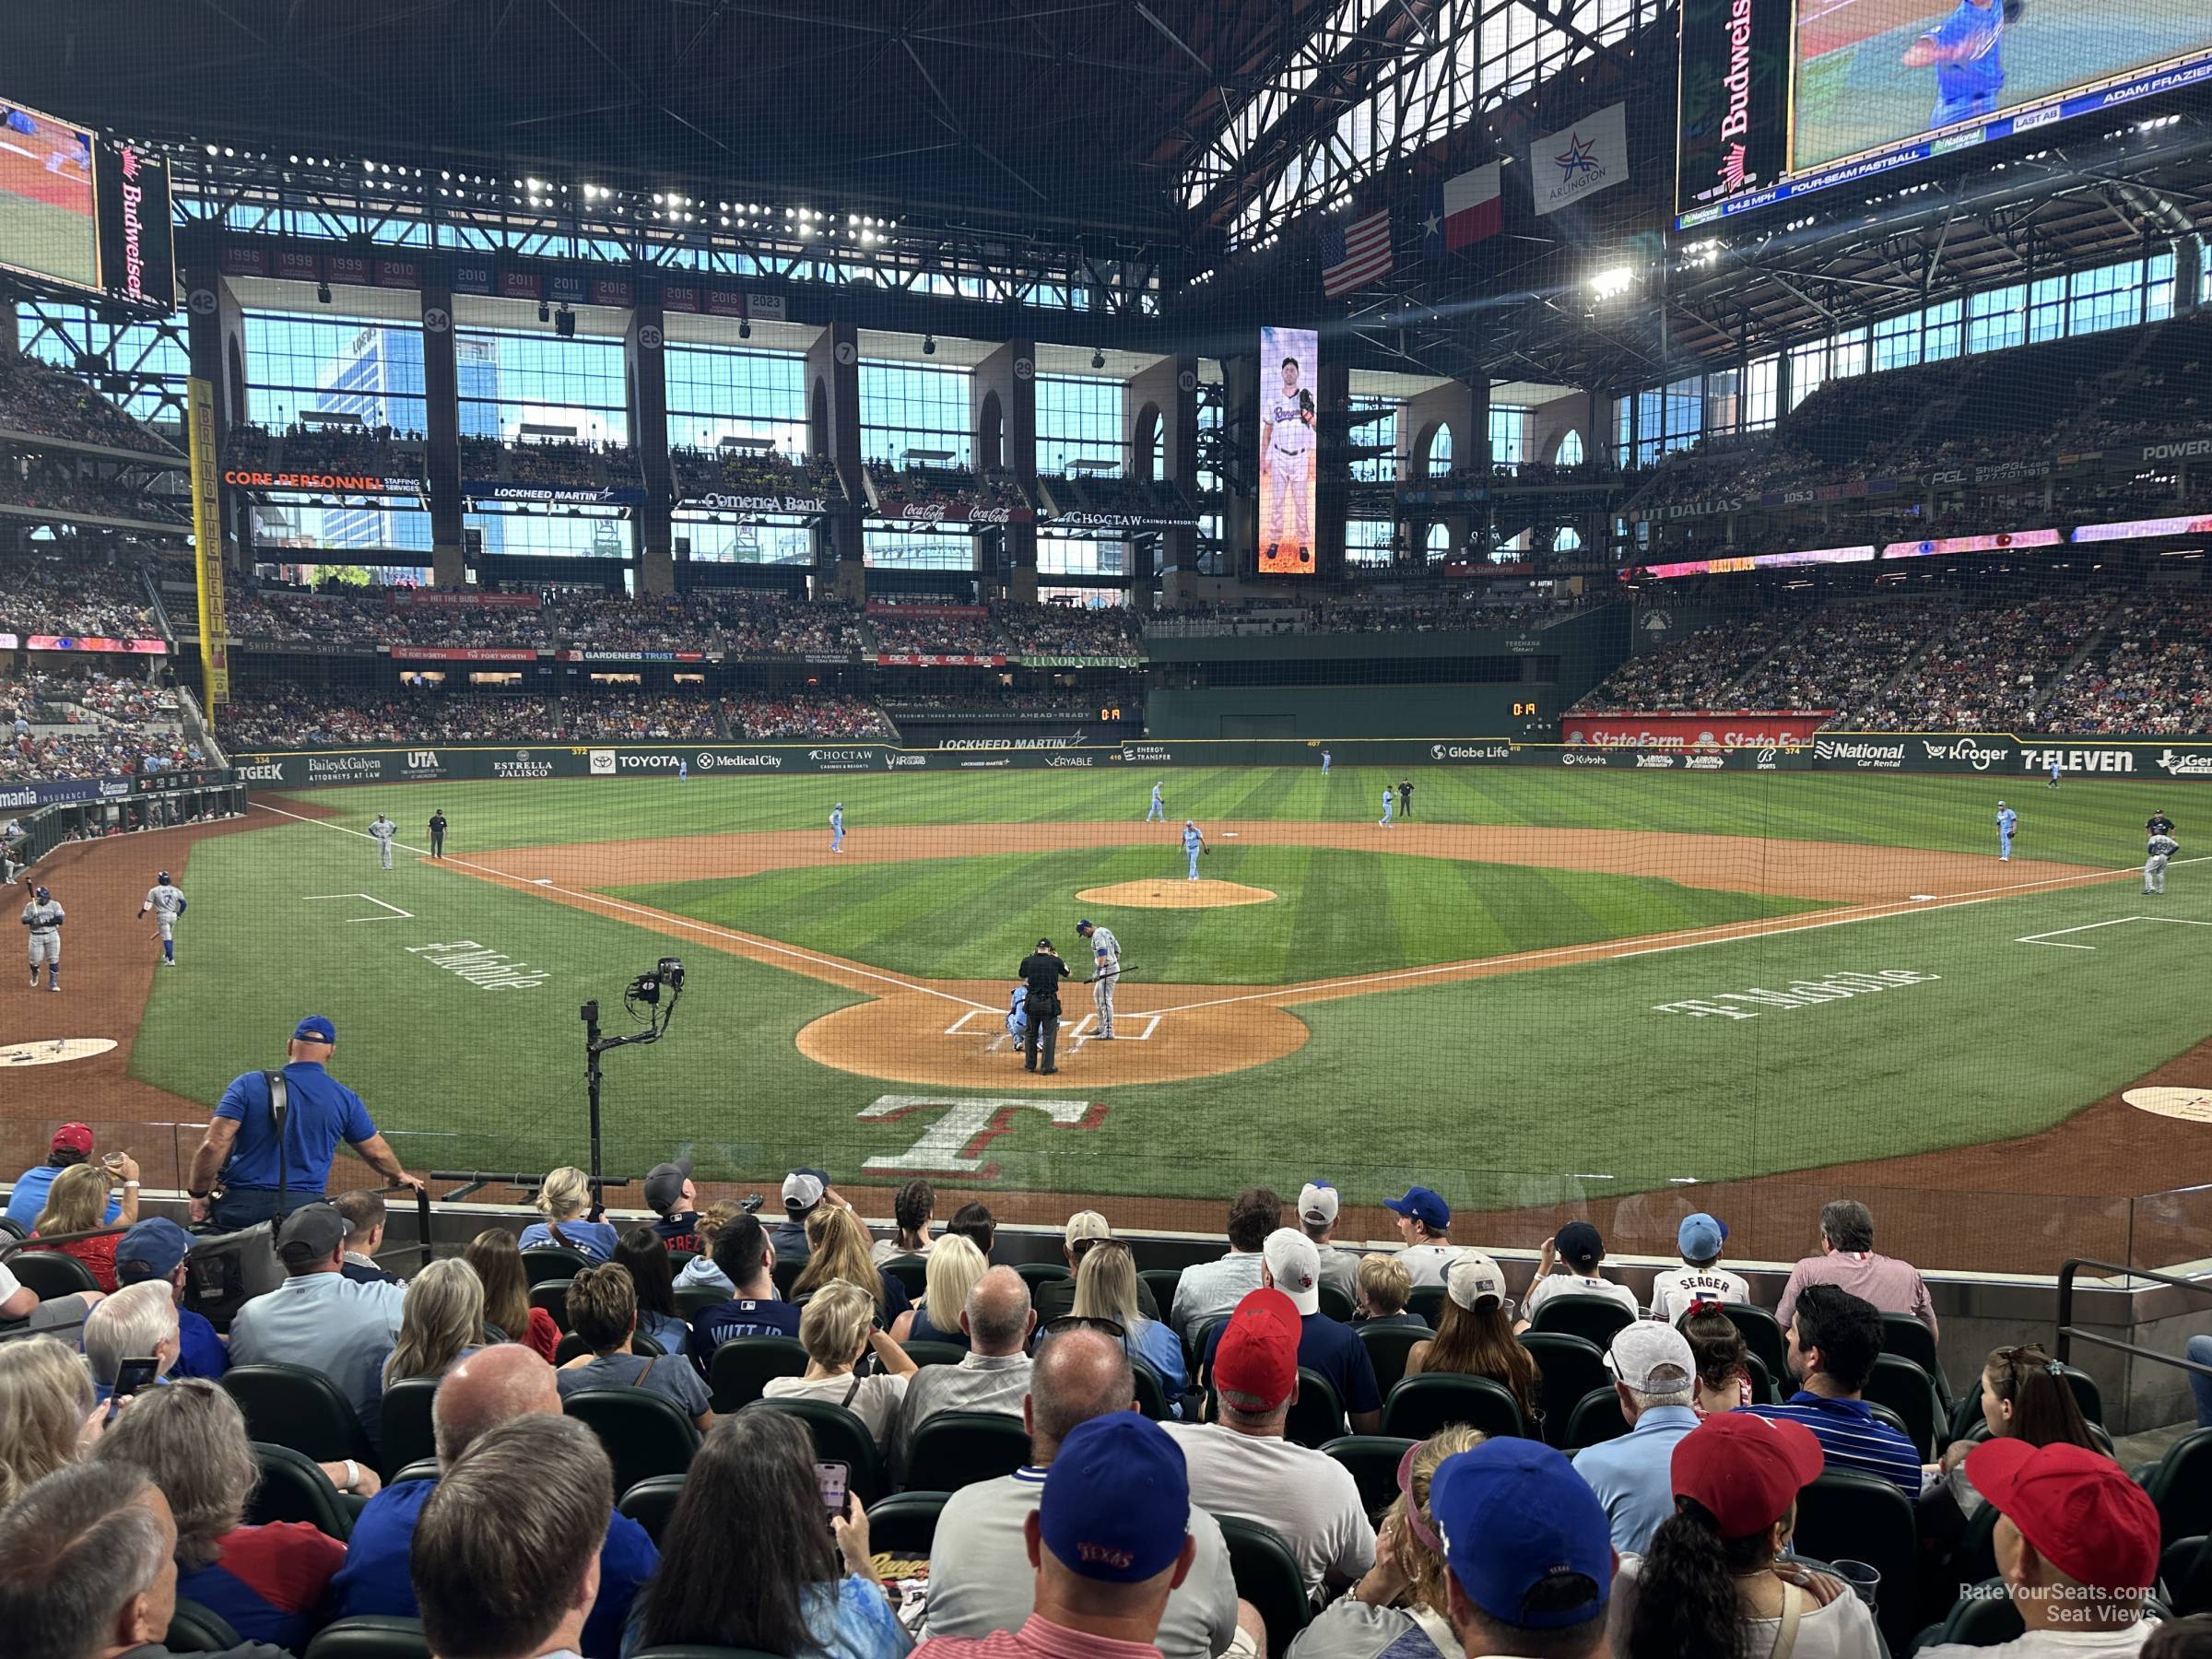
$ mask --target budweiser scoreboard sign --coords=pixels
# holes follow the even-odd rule
[[[1775,183],[1784,173],[1787,160],[1793,0],[1683,0],[1680,15],[1680,112],[1677,184],[1677,212],[1682,214]]]

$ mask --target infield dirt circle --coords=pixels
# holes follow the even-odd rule
[[[1269,889],[1224,880],[1161,880],[1129,881],[1079,890],[1075,897],[1080,901],[1095,905],[1143,909],[1179,909],[1242,906],[1271,902],[1280,896]]]

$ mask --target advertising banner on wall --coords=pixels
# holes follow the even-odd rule
[[[196,602],[202,666],[204,708],[209,712],[229,701],[228,629],[219,492],[217,477],[217,443],[213,383],[195,376],[187,381],[187,446],[194,525]]]
[[[1313,528],[1316,522],[1318,335],[1312,330],[1265,327],[1260,335],[1260,512],[1258,569],[1261,574],[1312,574],[1315,569]]]
[[[1568,745],[1668,748],[1751,747],[1810,743],[1831,711],[1691,711],[1569,714],[1561,722],[1561,740]]]

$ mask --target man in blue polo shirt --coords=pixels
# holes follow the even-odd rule
[[[554,1370],[531,1350],[517,1344],[500,1344],[478,1349],[445,1373],[431,1406],[440,1471],[450,1470],[465,1450],[495,1428],[525,1416],[562,1414]],[[330,1582],[330,1602],[334,1617],[418,1617],[419,1608],[410,1573],[410,1551],[417,1523],[437,1482],[412,1478],[385,1488],[369,1501],[354,1523],[344,1565]],[[599,1554],[599,1592],[582,1630],[581,1651],[586,1659],[618,1659],[633,1597],[659,1565],[658,1551],[640,1524],[618,1512],[613,1516]]]
[[[156,1217],[140,1220],[124,1232],[116,1249],[115,1264],[118,1284],[124,1287],[143,1281],[160,1280],[168,1282],[179,1322],[180,1353],[168,1373],[172,1378],[220,1379],[229,1367],[229,1356],[222,1341],[206,1317],[183,1306],[192,1239],[182,1227],[167,1218]]]
[[[335,1147],[343,1139],[390,1183],[420,1190],[424,1182],[403,1169],[355,1092],[330,1077],[325,1067],[335,1050],[335,1029],[328,1018],[317,1015],[300,1020],[288,1047],[288,1063],[282,1069],[289,1106],[280,1146],[272,1111],[269,1077],[258,1070],[241,1074],[228,1086],[192,1162],[186,1182],[193,1220],[212,1219],[225,1230],[243,1228],[276,1216],[280,1181],[287,1208],[324,1201]],[[219,1201],[209,1197],[219,1172],[224,1189]]]
[[[797,1337],[802,1311],[794,1304],[780,1299],[772,1278],[776,1249],[756,1216],[741,1213],[718,1233],[711,1258],[735,1288],[735,1299],[703,1307],[693,1315],[688,1347],[690,1358],[703,1375],[708,1371],[715,1347],[735,1336],[777,1335]]]
[[[345,1277],[341,1272],[347,1224],[334,1206],[323,1202],[293,1210],[277,1231],[276,1252],[289,1277],[275,1288],[247,1300],[233,1318],[230,1330],[230,1356],[237,1364],[276,1363],[301,1366],[327,1376],[354,1407],[372,1442],[380,1428],[383,1359],[400,1335],[405,1291],[398,1284],[364,1284]]]
[[[1290,1300],[1301,1320],[1297,1359],[1300,1367],[1318,1372],[1331,1382],[1349,1417],[1354,1433],[1372,1434],[1380,1431],[1382,1402],[1371,1358],[1351,1326],[1324,1315],[1319,1310],[1320,1269],[1318,1248],[1300,1229],[1282,1228],[1268,1236],[1263,1247],[1263,1287],[1272,1286]],[[1210,1334],[1205,1358],[1209,1371],[1224,1325],[1216,1325]]]
[[[1783,1405],[1743,1407],[1753,1414],[1802,1423],[1820,1440],[1829,1469],[1849,1468],[1891,1481],[1910,1499],[1919,1499],[1923,1480],[1921,1457],[1911,1441],[1875,1416],[1860,1394],[1881,1350],[1882,1318],[1872,1304],[1834,1286],[1813,1284],[1800,1291],[1787,1333],[1786,1359],[1791,1374],[1800,1382],[1800,1390]]]

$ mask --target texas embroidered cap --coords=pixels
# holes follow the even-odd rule
[[[1306,1183],[1299,1194],[1299,1213],[1301,1220],[1318,1226],[1325,1226],[1335,1222],[1340,1212],[1340,1196],[1334,1185],[1326,1182],[1316,1181]]]
[[[1179,1557],[1186,1536],[1190,1508],[1187,1470],[1182,1450],[1160,1428],[1134,1411],[1120,1411],[1083,1422],[1065,1435],[1046,1474],[1038,1509],[1040,1540],[1067,1570],[1086,1579],[1112,1583],[1142,1583],[1167,1570]]]
[[[1439,1466],[1431,1481],[1430,1512],[1453,1576],[1470,1601],[1497,1621],[1527,1629],[1558,1629],[1590,1622],[1603,1617],[1614,1567],[1609,1522],[1593,1489],[1560,1453],[1530,1440],[1500,1437],[1448,1458]]]
[[[2018,1528],[2037,1552],[2074,1583],[2107,1591],[2132,1592],[2148,1588],[2158,1577],[2162,1524],[2156,1504],[2111,1457],[2064,1441],[2033,1448],[2017,1438],[1987,1440],[1968,1453],[1967,1473],[1978,1491]]]
[[[1745,1413],[1714,1413],[1675,1444],[1670,1462],[1671,1488],[1676,1497],[1691,1499],[1713,1515],[1723,1538],[1747,1538],[1779,1521],[1802,1489],[1820,1475],[1826,1459],[1818,1440],[1804,1426]]]
[[[1318,1247],[1299,1230],[1285,1228],[1271,1233],[1264,1242],[1264,1259],[1274,1288],[1287,1296],[1300,1316],[1319,1312],[1320,1287]]]
[[[1295,1306],[1282,1291],[1264,1287],[1246,1294],[1230,1315],[1216,1347],[1212,1372],[1221,1394],[1240,1397],[1231,1403],[1252,1411],[1269,1411],[1288,1399],[1295,1387],[1301,1323]]]

